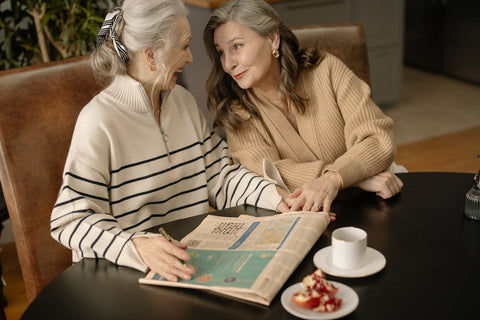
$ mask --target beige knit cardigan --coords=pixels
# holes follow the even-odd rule
[[[316,67],[301,74],[297,87],[300,93],[309,99],[306,105],[306,111],[302,114],[294,111],[298,129],[298,133],[280,110],[276,107],[257,90],[253,89],[249,90],[250,97],[258,106],[262,119],[251,118],[243,109],[240,114],[247,121],[241,129],[236,131],[226,130],[227,140],[232,156],[238,158],[241,163],[250,170],[263,175],[263,158],[270,160],[278,169],[286,185],[291,191],[318,177],[327,170],[334,170],[339,173],[343,181],[343,188],[350,187],[359,181],[383,171],[391,165],[395,155],[395,148],[392,128],[394,122],[380,111],[372,100],[369,86],[359,78],[334,55],[327,54],[322,62]]]

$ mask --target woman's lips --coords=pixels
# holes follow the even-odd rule
[[[241,78],[245,75],[247,71],[244,71],[240,73],[234,75],[234,79],[237,80]]]

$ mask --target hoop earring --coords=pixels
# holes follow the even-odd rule
[[[150,69],[151,71],[155,71],[156,70],[156,66],[154,65],[150,65]]]
[[[273,49],[272,52],[272,56],[276,59],[278,59],[280,55],[279,51],[277,49]]]

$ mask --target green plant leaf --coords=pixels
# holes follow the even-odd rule
[[[5,39],[0,39],[0,47],[2,51],[0,55],[2,61],[1,68],[8,68],[42,62],[33,18],[26,12],[33,9],[37,5],[47,4],[46,13],[42,20],[42,26],[48,29],[55,43],[62,45],[65,50],[75,55],[85,55],[93,50],[96,36],[107,12],[120,2],[116,0],[8,0],[11,4],[11,8],[0,10],[0,28],[4,29]],[[49,41],[48,46],[52,61],[63,58]],[[8,44],[8,59],[6,52]]]
[[[65,48],[69,46],[68,45],[70,42],[70,38],[72,31],[72,26],[70,25],[68,25],[65,30],[62,41]]]
[[[44,16],[42,20],[42,27],[43,27],[48,24],[48,23],[51,19],[55,20],[56,18],[56,12],[54,11],[47,11]]]
[[[4,48],[7,60],[12,60],[13,53],[12,42],[12,36],[13,35],[9,34],[5,36],[5,48]]]

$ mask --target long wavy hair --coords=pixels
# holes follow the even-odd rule
[[[295,35],[283,22],[276,11],[267,3],[263,0],[231,0],[215,10],[212,14],[204,30],[204,42],[207,53],[212,63],[212,68],[206,83],[208,96],[207,105],[214,115],[216,125],[221,127],[235,130],[240,128],[244,121],[237,113],[235,108],[239,107],[245,110],[254,118],[259,118],[259,109],[249,98],[246,90],[239,87],[232,77],[224,72],[214,41],[214,33],[221,26],[230,21],[237,23],[252,30],[262,37],[267,37],[273,33],[278,32],[280,39],[280,45],[279,49],[280,55],[278,59],[281,71],[278,89],[285,101],[290,100],[299,112],[305,112],[307,97],[303,97],[296,91],[295,87],[301,71],[311,68],[322,60],[323,54],[315,47],[304,49],[300,49],[298,41]]]

